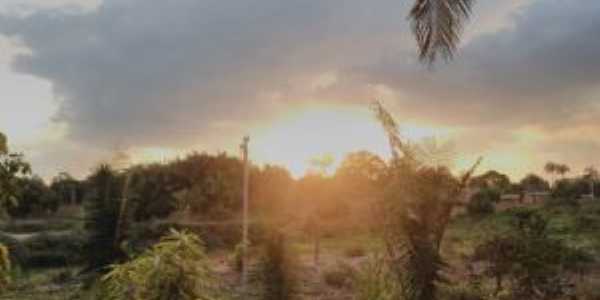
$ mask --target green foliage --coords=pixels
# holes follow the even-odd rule
[[[80,204],[83,200],[85,192],[85,187],[83,183],[75,179],[69,174],[65,172],[61,172],[51,180],[50,188],[54,194],[58,197],[60,204]]]
[[[514,211],[512,226],[508,232],[496,235],[476,248],[474,259],[486,261],[489,265],[487,272],[494,277],[497,285],[497,292],[502,291],[502,283],[506,277],[511,277],[510,293],[521,299],[545,299],[562,295],[565,287],[561,284],[561,277],[563,269],[576,268],[580,262],[588,261],[589,257],[583,252],[570,248],[561,241],[550,237],[548,233],[548,222],[536,211],[525,209]]]
[[[440,247],[453,210],[479,161],[459,179],[454,178],[448,168],[437,165],[428,165],[428,161],[417,159],[414,148],[400,137],[397,123],[378,101],[374,108],[378,119],[387,133],[392,151],[393,160],[390,169],[390,181],[384,192],[384,196],[380,211],[386,248],[392,264],[392,269],[398,279],[400,296],[407,300],[430,300],[437,299],[437,285],[445,281],[441,271],[446,266],[440,254]]]
[[[0,207],[3,213],[8,205],[17,205],[17,201],[21,193],[18,182],[20,177],[22,177],[30,173],[31,169],[28,163],[24,161],[22,154],[12,153],[8,151],[6,137],[0,133]]]
[[[105,292],[101,299],[146,300],[210,300],[223,298],[214,281],[214,276],[209,266],[209,262],[200,239],[191,233],[172,231],[169,235],[165,237],[157,244],[132,261],[119,265],[113,266],[111,271],[103,277]]]
[[[574,179],[563,179],[556,181],[554,187],[552,191],[552,198],[563,200],[563,204],[570,205],[576,205],[578,198],[585,194],[589,194],[590,190],[589,182],[581,178]]]
[[[391,269],[382,256],[378,255],[374,255],[369,257],[366,261],[362,263],[360,269],[355,274],[353,282],[354,290],[357,300],[392,300],[399,299],[397,293],[398,289],[396,279]]]
[[[11,282],[10,271],[11,273],[11,261],[9,257],[9,252],[8,248],[1,244],[0,245],[0,294],[7,289]]]
[[[264,244],[264,252],[260,260],[254,277],[261,283],[261,288],[260,299],[267,300],[282,300],[291,299],[297,284],[295,273],[296,262],[288,248],[284,234],[280,232],[272,232]]]
[[[86,181],[90,189],[87,196],[86,203],[86,213],[85,228],[89,233],[89,238],[85,251],[88,256],[88,269],[95,271],[103,271],[108,265],[125,258],[125,254],[117,237],[117,227],[119,223],[122,185],[122,181],[109,166],[105,165],[99,167],[93,175]]]
[[[500,194],[507,191],[511,189],[511,183],[509,177],[506,175],[498,172],[494,170],[490,170],[483,174],[478,176],[473,177],[470,182],[469,186],[478,188],[482,190],[492,190],[496,191]]]
[[[237,271],[237,272],[241,272],[243,267],[244,244],[243,242],[239,242],[234,248],[234,250],[229,259],[229,262],[233,269]],[[250,247],[246,247],[247,250]]]
[[[0,154],[5,154],[8,152],[7,139],[5,135],[1,132],[0,133]]]
[[[525,191],[532,192],[548,191],[550,188],[550,186],[548,182],[538,175],[534,174],[529,174],[523,178],[520,182],[520,184]]]
[[[30,178],[19,178],[17,182],[20,191],[18,203],[9,203],[7,209],[8,214],[12,217],[22,218],[32,216],[43,216],[56,211],[60,205],[58,196],[45,184],[41,178],[35,176]]]
[[[467,211],[470,215],[479,216],[486,215],[494,213],[495,209],[495,205],[500,199],[500,194],[496,189],[485,188],[473,194],[466,207]]]

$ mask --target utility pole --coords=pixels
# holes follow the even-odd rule
[[[242,243],[242,291],[243,299],[247,299],[247,284],[248,262],[247,256],[248,240],[248,216],[249,176],[248,146],[249,140],[249,136],[245,136],[241,145],[240,146],[242,153],[243,162],[244,166],[243,177],[243,220]]]

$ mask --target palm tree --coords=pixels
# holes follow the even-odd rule
[[[556,173],[560,175],[560,176],[564,178],[564,176],[566,173],[570,172],[570,167],[568,165],[564,164],[558,164],[556,168]]]
[[[380,216],[385,248],[399,287],[398,291],[404,300],[438,300],[436,290],[438,284],[446,280],[442,271],[446,265],[441,255],[441,245],[454,208],[459,203],[470,180],[481,159],[459,178],[455,178],[447,167],[439,166],[432,166],[415,156],[414,147],[400,136],[396,121],[379,102],[375,102],[373,109],[389,140],[392,156],[392,161],[389,166],[390,178],[386,186],[380,208]]]
[[[430,64],[434,63],[439,57],[448,60],[452,58],[457,47],[460,41],[460,35],[462,31],[464,22],[469,18],[475,0],[416,0],[409,14],[409,19],[417,42],[420,61]]]
[[[545,172],[549,174],[551,176],[552,180],[552,185],[554,185],[555,181],[554,175],[557,171],[559,164],[550,161],[546,163],[544,167]]]

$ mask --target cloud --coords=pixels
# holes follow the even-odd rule
[[[537,127],[545,137],[555,130],[587,124],[600,115],[597,101],[600,79],[600,39],[595,38],[600,28],[600,3],[592,0],[555,0],[503,1],[489,1],[475,7],[475,17],[467,37],[455,61],[429,70],[418,63],[406,16],[409,1],[385,0],[374,3],[366,1],[293,0],[289,1],[269,0],[229,1],[207,0],[152,1],[144,0],[105,0],[94,9],[46,8],[25,15],[0,13],[0,34],[11,37],[31,51],[17,56],[12,65],[16,72],[35,76],[50,82],[60,105],[55,122],[68,125],[67,140],[84,148],[145,147],[186,147],[198,144],[223,144],[228,137],[240,134],[257,121],[279,113],[294,104],[309,101],[365,105],[366,101],[380,96],[403,120],[417,121],[464,129],[460,137],[471,151],[516,144],[519,128]]]
[[[470,40],[461,50],[456,60],[431,72],[408,68],[406,63],[391,59],[382,59],[379,63],[368,66],[363,70],[365,80],[373,80],[406,95],[406,108],[414,110],[416,114],[427,115],[430,111],[437,120],[444,119],[448,122],[472,125],[497,125],[515,127],[537,124],[544,127],[567,126],[582,113],[599,109],[594,106],[600,93],[600,62],[596,57],[600,50],[600,39],[595,38],[600,28],[600,4],[596,1],[570,1],[551,0],[533,2],[512,16],[514,25],[496,32],[486,33]],[[437,115],[436,111],[444,111],[445,117]]]
[[[152,144],[189,142],[191,136],[215,137],[224,134],[219,124],[232,121],[243,127],[246,122],[262,117],[261,113],[270,109],[268,99],[261,98],[265,92],[275,91],[287,94],[294,89],[294,81],[336,67],[336,62],[350,60],[353,56],[336,58],[342,51],[332,40],[350,43],[353,38],[344,37],[342,26],[367,34],[368,29],[387,28],[398,21],[379,22],[370,13],[375,10],[354,0],[352,10],[339,7],[330,1],[251,1],[237,2],[184,0],[180,1],[106,0],[94,11],[82,11],[47,9],[22,17],[0,17],[0,32],[18,38],[32,53],[17,55],[14,65],[15,71],[41,77],[52,82],[55,94],[63,100],[56,120],[68,123],[72,139],[97,145],[120,143]],[[369,18],[367,28],[363,29],[354,23],[359,18]]]

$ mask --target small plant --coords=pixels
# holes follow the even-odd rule
[[[182,300],[208,300],[219,299],[223,297],[216,287],[203,244],[197,236],[184,232],[171,231],[169,235],[163,238],[160,242],[132,261],[119,265],[113,266],[111,271],[102,278],[105,288],[103,299],[142,300],[161,300],[165,299]]]
[[[333,287],[337,288],[341,288],[350,287],[352,283],[353,277],[355,272],[353,268],[349,265],[342,262],[338,262],[334,267],[326,270],[323,274],[323,278],[326,284]]]
[[[355,293],[358,300],[394,300],[399,298],[397,291],[398,289],[394,274],[392,272],[382,256],[378,255],[374,255],[369,257],[361,266],[359,270],[355,274],[353,282]]]
[[[229,259],[229,262],[231,266],[235,271],[240,272],[242,271],[243,265],[244,245],[242,241],[235,246],[234,250]],[[245,248],[248,249],[248,247]]]
[[[284,234],[280,232],[273,232],[264,244],[264,252],[259,262],[257,272],[255,275],[262,285],[261,294],[261,299],[266,300],[282,300],[291,299],[296,286],[296,280],[294,272],[295,266],[295,261],[292,257],[287,245]]]

